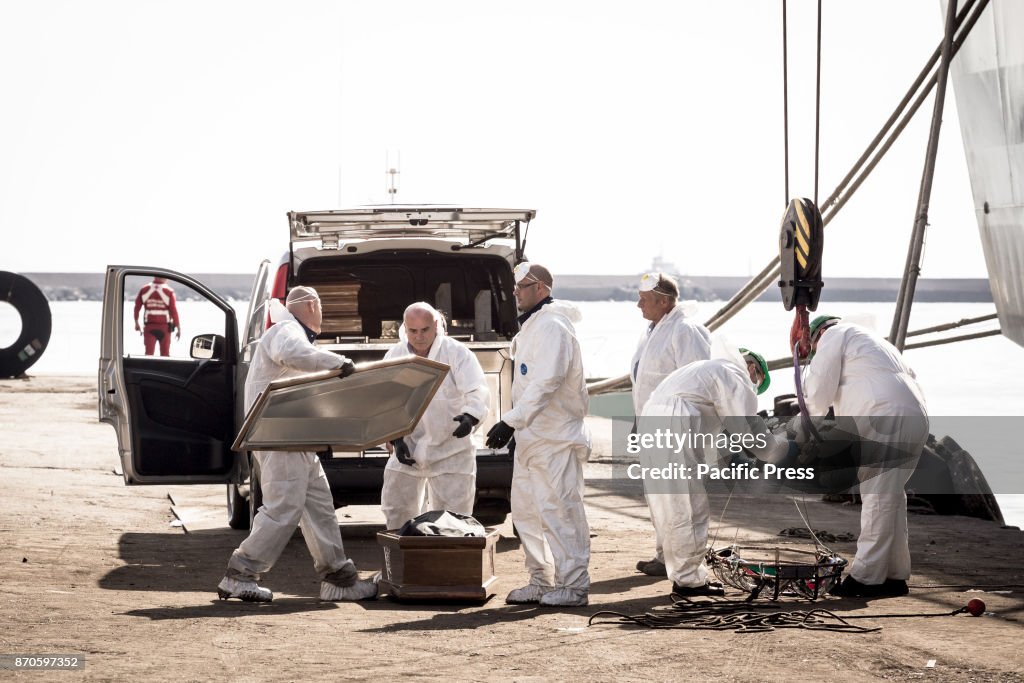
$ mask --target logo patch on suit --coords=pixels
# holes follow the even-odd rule
[[[520,370],[521,374],[525,376],[527,373],[527,367],[525,363],[521,363]]]

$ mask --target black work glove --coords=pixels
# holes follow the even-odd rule
[[[503,421],[499,421],[488,430],[486,444],[487,448],[496,449],[504,447],[510,440],[514,433],[514,429]]]
[[[397,460],[402,464],[411,466],[416,464],[415,459],[411,457],[410,451],[407,445],[402,438],[399,438],[391,441]]]
[[[466,413],[460,415],[453,418],[453,421],[459,422],[459,425],[451,435],[457,438],[465,438],[479,422],[476,418]]]
[[[348,359],[341,367],[341,372],[340,377],[343,378],[347,377],[353,374],[356,370],[355,366],[353,362]]]

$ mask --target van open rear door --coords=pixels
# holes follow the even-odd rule
[[[481,245],[493,239],[514,240],[516,261],[522,260],[526,231],[536,214],[535,210],[468,208],[434,205],[384,205],[342,210],[289,212],[289,219],[292,249],[299,242],[318,241],[323,249],[336,249],[345,241],[402,238],[440,238],[460,241],[465,247]]]

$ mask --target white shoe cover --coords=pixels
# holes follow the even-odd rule
[[[563,606],[567,607],[584,606],[588,605],[588,591],[584,590],[563,587],[546,592],[540,599],[540,605],[545,606]]]
[[[332,602],[341,601],[356,601],[374,598],[377,596],[378,586],[375,582],[367,580],[358,580],[352,586],[342,587],[325,581],[321,583],[320,600]]]
[[[532,604],[539,603],[544,595],[552,589],[549,587],[532,584],[528,584],[510,592],[506,598],[506,604]]]
[[[219,596],[222,600],[226,600],[230,598],[236,598],[248,602],[271,602],[273,598],[272,592],[268,589],[261,587],[254,581],[243,580],[225,576],[218,585],[217,590]]]

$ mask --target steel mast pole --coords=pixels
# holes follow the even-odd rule
[[[953,53],[953,41],[957,0],[949,0],[947,9],[945,31],[937,79],[935,100],[915,219],[904,272],[889,339],[900,351],[904,349],[908,323],[919,274],[929,208],[939,136],[941,128],[949,66]]]

